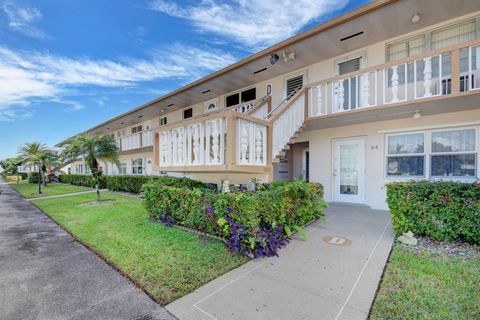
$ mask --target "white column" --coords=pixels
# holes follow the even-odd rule
[[[363,77],[363,107],[368,107],[369,105],[370,86],[369,85],[369,73],[365,73],[362,77]]]
[[[322,113],[322,106],[323,101],[322,92],[322,86],[320,85],[316,87],[317,91],[317,109],[315,114],[313,115],[321,115]]]
[[[255,163],[259,165],[263,163],[262,159],[263,157],[263,140],[262,131],[260,127],[258,126],[256,126],[255,131],[256,129],[255,146]]]
[[[345,89],[344,88],[344,82],[343,80],[339,80],[338,85],[339,83],[338,92],[338,104],[337,111],[343,110],[344,100],[345,102],[344,93]]]

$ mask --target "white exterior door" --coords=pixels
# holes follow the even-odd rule
[[[365,203],[365,151],[366,141],[362,138],[358,138],[354,139],[336,140],[333,143],[333,200],[340,202],[361,203]]]

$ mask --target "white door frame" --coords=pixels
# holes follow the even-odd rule
[[[331,170],[332,180],[332,200],[336,202],[361,203],[366,203],[366,161],[366,139],[365,135],[360,137],[342,138],[336,139],[332,139],[332,166]],[[360,144],[360,154],[359,156],[361,160],[359,164],[360,172],[358,182],[358,195],[341,195],[337,190],[337,180],[339,183],[340,176],[340,172],[339,168],[336,168],[336,163],[335,159],[336,155],[336,144],[346,143],[349,142],[356,142]]]

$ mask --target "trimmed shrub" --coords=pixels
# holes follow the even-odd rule
[[[61,174],[59,177],[60,182],[63,183],[81,186],[93,188],[97,187],[96,186],[96,182],[92,175],[88,174]],[[106,176],[100,176],[99,179],[99,188],[102,188],[100,189],[106,188]]]
[[[480,244],[480,183],[469,184],[456,182],[402,182],[387,184],[387,201],[391,212],[393,228],[398,235],[411,230],[415,235],[426,236],[436,240],[453,241],[461,241],[473,244]]]
[[[144,185],[145,205],[152,218],[160,220],[166,225],[176,224],[195,229],[202,232],[224,238],[231,250],[242,255],[265,256],[277,255],[277,250],[285,245],[288,241],[288,237],[296,230],[304,237],[302,226],[313,220],[323,217],[323,209],[327,206],[322,197],[322,187],[318,184],[307,183],[301,180],[261,187],[257,192],[248,191],[242,192],[220,193],[204,189],[191,189],[165,186],[153,180]]]
[[[120,191],[134,193],[141,193],[143,185],[152,180],[157,181],[162,185],[169,186],[206,189],[210,187],[198,181],[186,178],[165,177],[153,176],[135,176],[119,175],[117,176],[102,176],[99,178],[100,182],[100,188],[107,188],[113,191]],[[89,187],[95,187],[95,180],[91,175],[67,174],[62,174],[60,177],[60,182]]]

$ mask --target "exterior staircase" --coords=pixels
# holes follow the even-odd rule
[[[272,122],[272,162],[277,163],[286,157],[286,151],[290,149],[290,145],[296,137],[297,139],[306,127],[305,122],[307,114],[306,101],[307,103],[307,89],[303,89],[295,92],[288,100],[284,100],[281,105],[273,110],[267,117],[268,121]]]

